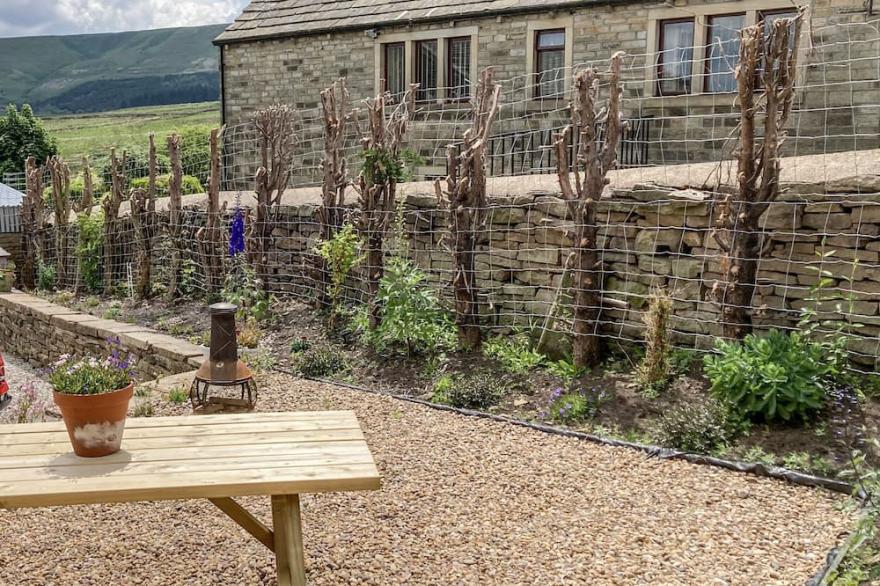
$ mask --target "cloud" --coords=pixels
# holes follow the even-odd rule
[[[110,32],[232,22],[249,0],[138,0],[134,2],[126,0],[3,0],[0,4],[0,37],[26,36]]]

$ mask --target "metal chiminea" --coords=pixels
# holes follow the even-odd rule
[[[257,388],[251,372],[247,365],[238,358],[238,351],[235,322],[236,305],[229,303],[216,303],[209,307],[211,318],[211,333],[209,357],[197,371],[190,392],[190,399],[194,409],[211,410],[221,410],[226,407],[253,409],[257,399]],[[236,390],[231,396],[223,390]]]

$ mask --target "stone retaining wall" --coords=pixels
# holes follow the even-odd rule
[[[90,353],[107,356],[111,350],[110,338],[118,338],[123,349],[137,357],[136,373],[139,380],[149,380],[168,375],[190,371],[198,367],[203,359],[203,348],[144,327],[95,317],[25,294],[0,294],[0,334],[4,351],[8,351],[38,367],[48,366],[64,353]]]

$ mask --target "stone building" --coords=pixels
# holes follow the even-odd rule
[[[590,63],[604,64],[618,49],[626,52],[624,109],[631,122],[622,163],[633,166],[711,160],[731,156],[730,137],[740,118],[734,106],[734,69],[738,50],[737,30],[747,25],[793,15],[803,0],[666,1],[604,0],[488,0],[464,2],[413,0],[388,1],[348,0],[254,0],[215,42],[221,49],[223,120],[231,126],[248,121],[255,111],[273,103],[286,103],[305,111],[318,105],[319,91],[341,76],[346,77],[354,102],[386,90],[399,93],[411,83],[419,83],[422,133],[438,143],[448,142],[461,128],[448,122],[462,109],[480,69],[491,65],[504,83],[504,107],[495,133],[513,138],[507,144],[499,137],[496,148],[507,153],[521,149],[528,156],[492,174],[522,174],[549,164],[532,160],[548,142],[551,130],[566,124],[571,69]],[[803,33],[800,67],[801,90],[791,124],[790,155],[876,147],[880,109],[877,92],[880,81],[880,42],[867,5],[861,0],[812,0]],[[422,144],[417,147],[430,156],[423,176],[442,175],[440,149]]]

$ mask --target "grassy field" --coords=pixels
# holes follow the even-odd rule
[[[111,147],[123,148],[135,146],[146,148],[148,133],[153,132],[164,141],[164,137],[173,131],[188,126],[220,126],[219,102],[133,108],[93,114],[71,115],[44,118],[45,126],[57,140],[62,156],[71,161],[78,160],[83,154],[95,159],[102,159],[108,156]]]

